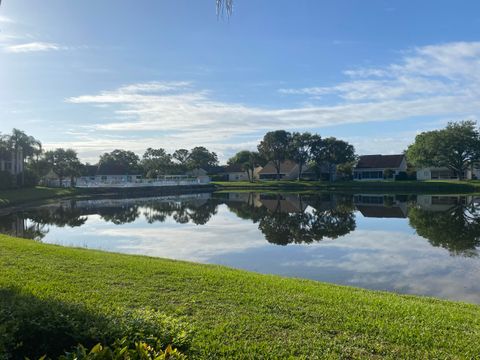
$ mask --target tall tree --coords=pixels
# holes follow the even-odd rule
[[[161,148],[157,149],[148,148],[144,154],[142,160],[142,165],[144,170],[147,177],[155,177],[167,174],[171,171],[173,163],[172,160],[172,156],[165,151],[165,150]]]
[[[342,140],[337,139],[334,137],[330,137],[321,140],[312,150],[313,158],[319,168],[323,165],[328,167],[329,173],[329,180],[334,181],[334,172],[338,165],[352,162],[356,159],[354,146]]]
[[[78,158],[76,151],[71,149],[58,148],[52,151],[47,151],[45,154],[45,158],[50,165],[53,172],[57,175],[59,180],[60,185],[62,187],[63,179],[68,176],[70,177],[70,185],[74,187],[74,178],[81,174],[82,165]]]
[[[107,175],[130,175],[137,174],[141,172],[140,163],[140,159],[135,153],[131,151],[121,150],[117,149],[109,153],[105,153],[100,157],[99,164],[99,173]]]
[[[270,132],[266,133],[263,139],[258,146],[258,150],[261,156],[268,160],[272,162],[277,172],[277,180],[281,179],[280,178],[281,163],[286,160],[290,147],[291,137],[291,133],[287,132],[284,130],[277,130]]]
[[[246,150],[244,150],[237,153],[227,161],[227,165],[239,165],[243,168],[241,169],[246,172],[250,182],[254,182],[254,174],[255,168],[263,163],[262,159],[259,153]]]
[[[299,167],[298,180],[302,179],[302,175],[304,167],[312,158],[312,150],[321,140],[320,136],[307,132],[303,133],[295,132],[292,135],[291,139],[289,152],[289,156],[292,160],[296,161]]]
[[[186,149],[177,149],[172,155],[173,159],[175,159],[181,166],[185,166],[186,168],[189,159],[190,153],[190,151]]]
[[[416,136],[415,141],[407,150],[407,160],[417,167],[446,167],[457,173],[458,179],[463,179],[468,168],[474,165],[476,161],[480,160],[480,134],[474,121],[464,121],[460,122],[450,122],[445,129],[424,132]]]
[[[17,153],[20,149],[23,155],[22,162],[22,168],[25,168],[25,161],[26,159],[30,160],[34,158],[34,156],[38,157],[42,152],[42,147],[41,142],[32,136],[27,135],[25,132],[14,128],[11,135],[7,137],[10,149]],[[25,181],[24,173],[22,170],[21,179],[21,184],[24,185]]]
[[[196,147],[192,149],[188,158],[188,166],[193,169],[194,168],[200,168],[207,169],[218,165],[218,158],[216,153],[210,151],[204,147],[200,146],[201,147]]]

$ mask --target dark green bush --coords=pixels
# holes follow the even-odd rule
[[[160,354],[170,346],[178,352],[189,349],[191,330],[186,324],[156,311],[146,309],[131,311],[127,311],[107,309],[87,310],[82,305],[66,304],[58,301],[42,300],[30,295],[22,294],[15,290],[0,290],[0,359],[37,359],[46,354],[49,358],[58,358],[71,349],[78,351],[94,348],[96,344],[102,344],[101,348],[117,351],[120,343],[129,350],[136,351],[137,347],[146,347],[151,350],[150,354]],[[84,359],[93,359],[92,355]],[[133,358],[144,359],[144,357],[132,357]],[[108,357],[98,357],[104,360]],[[71,355],[67,353],[66,358]]]
[[[395,176],[395,180],[400,181],[416,180],[416,172],[400,172]]]
[[[10,188],[14,187],[15,183],[14,182],[14,178],[9,172],[5,171],[0,171],[0,190],[10,189]]]

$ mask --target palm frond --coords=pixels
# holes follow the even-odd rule
[[[233,11],[233,0],[216,0],[216,4],[217,14],[218,17],[226,15],[226,16],[230,17]]]

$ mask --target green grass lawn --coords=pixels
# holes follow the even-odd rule
[[[384,181],[340,181],[336,182],[316,181],[306,181],[284,180],[274,181],[259,181],[251,183],[247,181],[225,182],[213,182],[217,187],[223,190],[233,189],[288,190],[309,190],[342,191],[357,191],[380,192],[398,191],[413,192],[427,192],[460,193],[480,192],[480,181],[457,181],[453,180],[449,181]]]
[[[263,275],[221,267],[160,259],[107,253],[89,250],[65,248],[0,235],[0,297],[13,299],[9,302],[11,308],[31,303],[43,314],[58,308],[82,308],[81,319],[106,316],[113,308],[117,312],[155,310],[175,319],[193,331],[185,352],[191,358],[211,359],[224,358],[274,359],[297,358],[313,359],[318,358],[365,358],[472,359],[480,354],[480,306],[390,293],[370,291],[303,280]],[[46,321],[49,332],[56,331],[51,324],[58,320]],[[44,341],[56,341],[47,336]],[[42,337],[36,334],[36,341]]]

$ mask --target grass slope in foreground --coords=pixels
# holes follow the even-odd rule
[[[55,302],[69,305],[80,304],[89,312],[95,313],[104,309],[155,309],[188,323],[194,328],[193,339],[187,353],[190,358],[334,358],[473,358],[480,353],[480,306],[473,305],[338,286],[311,281],[263,275],[216,266],[60,247],[0,235],[0,290],[9,290],[44,303]]]

